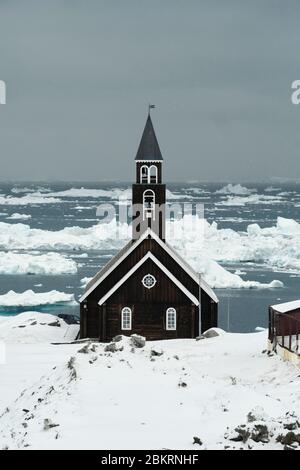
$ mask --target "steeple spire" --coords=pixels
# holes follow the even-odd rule
[[[149,104],[147,121],[144,129],[138,150],[136,156],[135,161],[162,161],[163,159],[159,146],[155,133],[150,114],[150,109],[155,106]]]

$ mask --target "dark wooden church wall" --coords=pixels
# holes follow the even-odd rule
[[[93,314],[91,324],[87,329],[88,337],[94,337],[98,335],[102,340],[109,340],[114,336],[121,333],[129,335],[133,332],[144,335],[149,339],[176,338],[180,338],[193,337],[199,334],[199,309],[193,305],[191,301],[157,266],[152,260],[147,260],[106,302],[100,309],[105,309],[106,323],[106,331],[104,336],[102,329],[102,323],[98,314]],[[126,306],[132,308],[132,331],[121,331],[121,309]],[[177,315],[177,327],[175,331],[170,331],[166,330],[166,310],[170,307],[175,307]],[[157,282],[153,288],[149,289],[145,288],[141,282],[144,275],[150,272],[156,277]],[[92,308],[88,307],[88,310],[97,311],[94,303]]]
[[[213,327],[217,327],[218,325],[218,304],[213,301],[205,291],[201,290],[201,331],[202,333],[208,329]]]
[[[199,298],[199,286],[185,271],[169,254],[153,239],[144,239],[131,254],[126,257],[112,273],[107,276],[99,286],[94,289],[88,297],[89,300],[98,300],[114,286],[122,277],[128,273],[132,267],[136,265],[141,258],[150,250],[158,259],[191,293],[197,298]]]

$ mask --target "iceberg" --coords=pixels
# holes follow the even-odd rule
[[[241,185],[242,184],[230,184],[232,183],[228,184],[222,188],[216,191],[216,194],[222,194],[226,195],[230,194],[235,195],[249,195],[253,192],[255,192],[255,189],[250,189]]]
[[[73,274],[77,274],[77,265],[75,261],[64,256],[58,253],[50,253],[38,255],[32,254],[9,252],[0,252],[0,274],[20,275],[29,274],[50,275]]]
[[[7,217],[7,219],[16,220],[26,220],[31,219],[31,215],[29,214],[22,214],[18,213],[15,213],[11,214],[11,215]]]
[[[4,294],[0,295],[0,307],[32,307],[55,304],[72,304],[76,303],[75,299],[73,294],[68,294],[55,290],[47,292],[41,293],[37,293],[31,290],[24,291],[23,293],[17,293],[12,290]]]

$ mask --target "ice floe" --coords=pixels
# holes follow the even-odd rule
[[[31,215],[29,214],[22,214],[18,213],[15,213],[11,214],[11,215],[7,217],[7,219],[16,220],[26,220],[31,219]]]
[[[73,294],[68,294],[56,290],[48,291],[50,292],[37,293],[31,290],[28,290],[21,293],[18,293],[12,290],[4,294],[0,295],[0,307],[32,307],[55,304],[64,304],[69,303],[73,304],[76,303],[75,299]]]
[[[282,204],[283,200],[281,196],[275,196],[259,194],[254,194],[246,196],[228,196],[225,200],[217,202],[215,206],[242,206],[254,204],[254,205],[259,204]]]
[[[261,264],[271,269],[300,270],[300,226],[296,221],[279,217],[275,226],[267,228],[262,228],[257,224],[249,224],[247,231],[239,232],[232,229],[219,229],[215,222],[209,224],[206,220],[190,215],[186,215],[181,220],[167,221],[167,240],[192,264],[203,273],[206,280],[216,280],[211,286],[220,286],[223,282],[228,287],[230,277],[234,286],[243,284],[249,286],[248,281],[242,280],[239,276],[229,273],[225,283],[224,273],[218,265],[213,262],[232,263],[249,262]],[[11,224],[0,222],[0,249],[5,250],[21,249],[28,250],[65,250],[72,251],[74,256],[74,250],[82,251],[97,250],[119,250],[131,237],[131,228],[127,223],[119,224],[114,219],[107,223],[97,224],[88,228],[72,227],[67,227],[59,231],[50,231],[38,229],[33,229],[24,224]],[[219,282],[215,279],[219,271]]]
[[[49,275],[72,274],[77,274],[77,265],[75,261],[64,256],[58,253],[49,253],[40,255],[23,253],[7,252],[0,252],[0,274],[30,274]]]
[[[230,184],[232,183],[228,184],[222,188],[216,191],[216,194],[222,194],[226,195],[230,194],[235,195],[249,195],[257,190],[253,189],[250,189],[241,185],[242,184]]]
[[[28,194],[18,197],[9,196],[11,195],[5,196],[1,195],[0,198],[0,205],[8,205],[21,206],[35,204],[39,205],[42,204],[50,204],[57,203],[61,202],[60,199],[46,196],[39,192],[36,193]]]

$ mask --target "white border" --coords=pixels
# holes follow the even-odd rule
[[[146,255],[117,283],[113,287],[109,292],[108,292],[99,300],[98,305],[102,305],[126,280],[130,278],[133,273],[146,261],[150,259],[161,269],[178,288],[181,289],[184,294],[197,306],[199,306],[199,300],[190,292],[183,285],[173,274],[168,271],[164,265],[149,251],[148,251]]]

